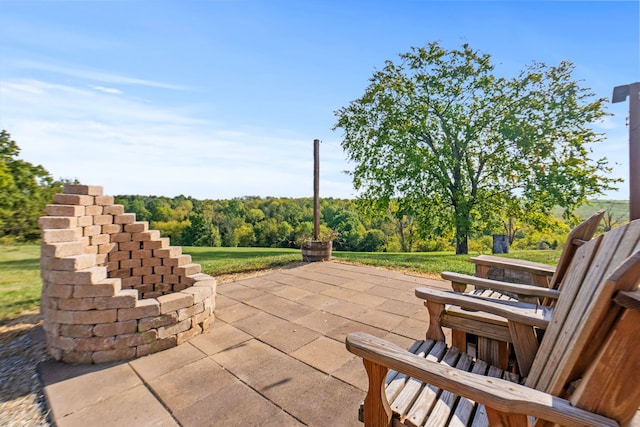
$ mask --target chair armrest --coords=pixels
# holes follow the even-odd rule
[[[489,255],[482,255],[470,258],[471,262],[477,265],[485,265],[491,267],[497,267],[506,269],[523,271],[534,274],[547,276],[551,277],[555,273],[556,267],[551,265],[518,259],[493,256]]]
[[[395,370],[427,383],[485,405],[486,407],[506,413],[530,415],[566,426],[618,426],[616,421],[582,409],[574,407],[566,400],[517,384],[504,380],[463,371],[417,356],[393,344],[365,333],[349,333],[346,339],[346,346],[349,351],[376,365]],[[370,384],[369,393],[383,388]],[[382,390],[378,399],[386,399]],[[378,380],[383,381],[384,375]]]
[[[487,288],[507,292],[521,296],[542,297],[556,299],[560,296],[560,292],[554,289],[544,288],[536,286],[512,283],[481,278],[474,276],[464,274],[448,272],[443,272],[441,277],[446,280],[457,283],[461,283],[482,288]]]
[[[547,329],[553,310],[547,306],[536,306],[529,303],[522,303],[511,301],[498,300],[478,298],[471,295],[458,293],[451,291],[444,291],[428,288],[418,288],[414,291],[416,296],[431,303],[456,305],[466,309],[482,311],[503,317],[511,321],[526,325]]]

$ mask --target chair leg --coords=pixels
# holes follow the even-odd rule
[[[392,411],[386,398],[385,385],[385,381],[388,370],[389,369],[363,358],[364,365],[368,375],[369,381],[369,387],[367,395],[364,402],[364,427],[390,427],[392,422]]]

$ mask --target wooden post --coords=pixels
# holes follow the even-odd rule
[[[320,236],[320,217],[319,194],[319,148],[320,140],[315,138],[314,143],[314,240],[319,240]]]
[[[630,197],[629,201],[630,211],[630,220],[634,220],[640,218],[640,168],[638,167],[640,164],[640,81],[632,84],[619,86],[614,88],[612,99],[612,103],[624,102],[629,96],[629,116],[628,120],[629,134],[629,177]]]

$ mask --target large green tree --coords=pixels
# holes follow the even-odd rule
[[[30,241],[38,239],[40,235],[38,224],[39,217],[45,214],[44,208],[47,203],[51,203],[52,195],[61,191],[63,183],[55,180],[51,176],[41,165],[36,165],[18,158],[20,152],[20,148],[7,131],[3,130],[0,134],[0,237],[7,236],[11,239],[18,241]]]
[[[412,206],[424,232],[447,225],[455,230],[456,253],[468,253],[468,239],[476,224],[485,223],[515,206],[521,218],[547,216],[554,206],[560,206],[570,212],[589,197],[606,191],[616,181],[606,176],[610,172],[605,159],[591,159],[591,145],[604,138],[590,126],[605,116],[604,99],[595,99],[593,94],[571,76],[575,66],[565,61],[553,67],[535,61],[514,78],[501,77],[495,73],[490,55],[474,50],[466,44],[457,49],[446,50],[437,42],[401,54],[399,63],[387,61],[383,69],[375,71],[363,96],[335,112],[338,120],[334,128],[344,130],[342,146],[354,167],[352,174],[353,184],[370,207],[385,211],[391,202],[399,199]]]

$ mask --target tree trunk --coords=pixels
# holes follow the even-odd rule
[[[455,224],[456,254],[468,254],[468,238],[471,230],[470,221],[470,208],[466,200],[463,199],[454,204]]]
[[[468,254],[468,237],[464,237],[462,238],[456,238],[456,254],[460,255],[461,254]]]

